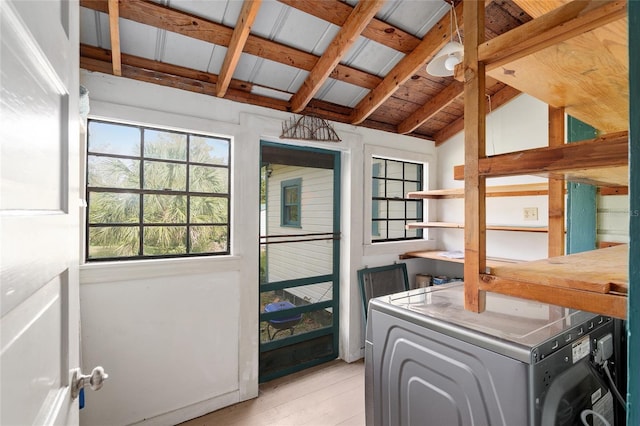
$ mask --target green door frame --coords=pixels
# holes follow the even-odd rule
[[[640,310],[640,252],[640,86],[640,56],[638,52],[640,48],[640,0],[630,0],[628,4],[629,64],[629,103],[630,109],[629,130],[630,138],[629,147],[630,157],[629,166],[630,232],[629,259],[628,329],[628,346],[627,369],[628,373],[627,420],[627,425],[640,425],[640,361]]]
[[[260,352],[266,352],[331,334],[333,351],[328,355],[279,370],[275,373],[265,374],[260,374],[260,382],[264,382],[332,360],[338,357],[339,351],[339,326],[340,254],[340,245],[341,225],[340,219],[341,205],[341,152],[318,148],[296,146],[260,140],[261,151],[260,164],[262,168],[262,147],[274,147],[316,153],[320,153],[333,156],[333,243],[332,274],[269,283],[260,285],[259,292],[263,292],[327,282],[332,282],[332,300],[300,306],[281,312],[259,313],[259,323],[284,316],[290,316],[332,307],[332,325],[298,335],[294,335],[266,343],[260,343]]]

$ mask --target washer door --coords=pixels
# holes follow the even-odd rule
[[[609,389],[588,364],[586,360],[579,362],[557,377],[550,386],[543,406],[541,424],[558,426],[571,425],[583,425],[580,416],[583,410],[592,410],[601,415],[608,421],[610,425],[614,425],[613,397]],[[605,425],[597,416],[587,416],[587,420],[591,426]]]

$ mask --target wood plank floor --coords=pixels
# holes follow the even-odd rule
[[[364,364],[362,360],[349,364],[338,359],[288,376],[265,383],[260,385],[258,398],[231,406],[181,424],[181,426],[207,426],[228,425],[257,426],[263,425],[278,426],[361,426],[365,425],[364,400]]]

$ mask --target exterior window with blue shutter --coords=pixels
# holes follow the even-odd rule
[[[301,193],[302,179],[300,178],[281,181],[281,226],[301,228]]]

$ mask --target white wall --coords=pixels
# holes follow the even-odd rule
[[[597,200],[597,238],[598,242],[610,242],[629,243],[629,199],[628,195],[612,195],[606,196],[598,195]]]
[[[547,105],[527,95],[520,95],[505,106],[489,114],[487,118],[487,138],[486,147],[487,155],[499,154],[544,146],[548,146],[548,110]],[[547,226],[548,222],[548,196],[527,196],[525,197],[495,197],[487,198],[487,225]],[[547,233],[539,233],[494,231],[487,231],[487,256],[494,257],[527,260],[533,260],[547,257]],[[463,133],[459,133],[437,148],[438,178],[436,188],[449,188],[464,187],[464,182],[453,180],[453,166],[464,164],[464,140]],[[464,199],[459,199],[434,200],[436,214],[431,220],[449,222],[464,222]],[[435,232],[441,250],[464,250],[464,230],[440,229]],[[546,182],[546,179],[528,176],[487,179],[487,185],[497,185],[517,183]],[[523,207],[538,207],[538,221],[525,221],[523,215]]]
[[[435,164],[435,148],[432,142],[341,124],[334,125],[343,143],[311,143],[280,140],[281,123],[289,114],[98,73],[81,71],[81,83],[90,91],[91,117],[121,120],[141,124],[223,135],[232,138],[232,255],[220,257],[89,264],[81,267],[81,302],[83,367],[90,370],[95,365],[104,365],[111,378],[99,393],[87,396],[87,407],[81,411],[82,424],[175,424],[232,403],[258,396],[258,254],[259,216],[259,144],[261,139],[341,151],[341,203],[340,356],[350,362],[362,357],[362,308],[356,273],[362,267],[394,263],[403,251],[434,248],[434,241],[372,245],[366,235],[371,212],[370,203],[365,202],[368,187],[370,196],[370,155],[394,155],[403,159],[422,159]],[[435,181],[435,167],[430,167],[428,177]],[[411,261],[409,273],[419,271]]]
[[[86,392],[86,408],[81,411],[82,424],[127,424],[162,416],[149,423],[166,424],[179,422],[185,418],[199,415],[202,410],[212,410],[240,399],[239,366],[241,359],[237,338],[231,340],[229,336],[239,336],[242,318],[239,310],[241,287],[240,259],[232,259],[209,265],[189,260],[182,262],[167,262],[145,265],[140,262],[116,269],[110,266],[98,266],[83,274],[81,297],[82,303],[82,356],[84,365],[101,364],[111,377],[99,393]]]

